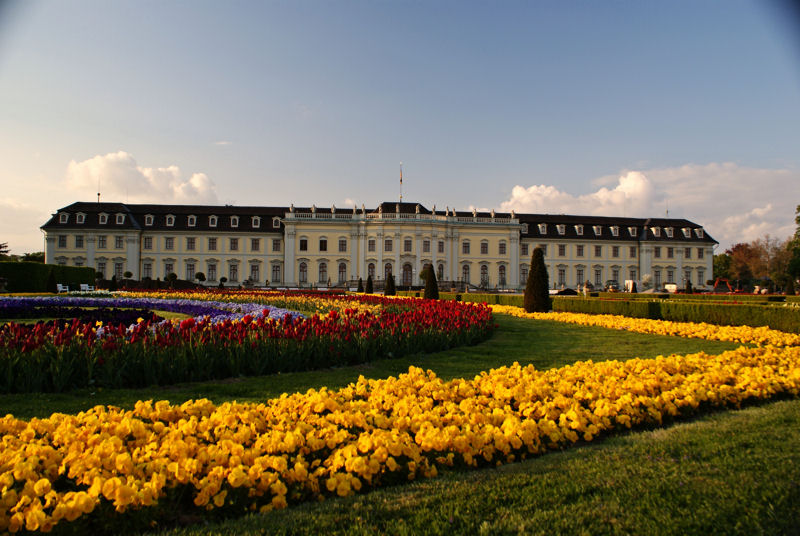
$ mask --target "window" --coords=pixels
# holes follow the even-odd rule
[[[173,250],[174,248],[174,237],[166,237],[165,240],[165,249],[168,250]]]
[[[174,267],[173,263],[167,261],[164,265],[164,276],[166,277],[170,275],[168,274],[174,273]]]
[[[667,283],[674,283],[674,270],[667,270]]]
[[[594,283],[596,287],[598,287],[602,286],[602,269],[598,268],[595,268],[594,273],[595,283]]]
[[[151,226],[153,225],[154,217],[151,215],[146,215],[145,218],[145,225],[147,226]]]
[[[150,263],[144,263],[143,266],[143,278],[152,278],[152,264]]]
[[[654,247],[654,258],[661,258],[661,247]]]
[[[281,240],[279,239],[273,239],[272,242],[272,251],[275,252],[280,252],[281,250]]]
[[[704,257],[704,248],[700,247],[701,248],[697,248],[697,258],[699,259],[703,259]]]
[[[423,241],[423,253],[430,253],[431,244],[430,240],[427,240],[427,239]]]
[[[232,282],[238,282],[239,275],[238,272],[238,265],[236,264],[230,264],[229,267],[229,281]]]
[[[251,251],[254,252],[260,251],[260,239],[258,238],[251,238]]]
[[[376,250],[376,243],[375,239],[369,239],[368,242],[368,251],[371,252],[375,252]]]
[[[78,213],[76,216],[76,223],[79,224],[83,224],[85,221],[85,214],[81,213]]]
[[[668,247],[667,250],[667,258],[674,258],[674,248],[672,247]]]
[[[484,265],[482,265],[480,269],[480,277],[481,285],[484,286],[488,285],[489,283],[488,266]]]
[[[250,279],[252,282],[256,282],[260,280],[260,269],[258,264],[254,263],[250,265]]]
[[[251,218],[251,222],[252,228],[260,228],[261,218],[258,216],[254,216]]]
[[[661,231],[660,227],[652,227],[651,230],[652,232],[655,237],[660,237],[660,231]]]
[[[637,228],[633,226],[631,226],[627,228],[631,237],[636,237],[637,235]]]
[[[230,251],[238,251],[238,238],[230,238],[230,248],[229,246]]]
[[[547,255],[547,245],[545,244],[540,244],[536,247],[539,247],[542,251],[545,256]]]
[[[190,227],[195,227],[196,225],[196,216],[192,215],[191,215],[187,217],[187,225]]]
[[[166,218],[166,225],[172,227],[170,226],[174,226],[175,218],[175,217],[171,215],[167,215]]]
[[[301,262],[299,266],[299,282],[301,283],[305,283],[308,281],[307,276],[307,266],[305,262]]]
[[[526,265],[522,265],[520,268],[520,284],[524,284],[527,282],[528,276],[528,272],[529,268],[527,264]]]
[[[81,235],[76,235],[75,238],[75,247],[78,248],[83,248],[84,246],[84,237]]]
[[[575,229],[576,233],[578,236],[582,236],[583,234],[584,226],[579,224],[580,225],[575,225]]]
[[[231,216],[230,220],[230,224],[232,228],[237,228],[239,224],[239,217],[237,216]]]
[[[384,278],[388,280],[392,275],[392,267],[391,263],[386,263],[384,267]]]
[[[465,240],[462,244],[462,253],[465,255],[469,255],[470,253],[470,242],[466,241]]]
[[[685,227],[681,229],[682,230],[684,237],[688,239],[691,238],[691,228]]]
[[[602,226],[598,225],[594,225],[593,227],[593,231],[595,235],[596,236],[600,236],[602,233]]]
[[[566,226],[564,224],[561,224],[557,225],[557,231],[559,235],[564,235],[565,233]]]
[[[598,245],[597,245],[595,246],[594,247],[594,256],[597,257],[602,257],[602,246]]]
[[[686,282],[692,283],[691,282],[691,269],[686,269],[684,275],[684,287]]]
[[[100,213],[102,214],[99,214],[99,224],[106,224],[108,215],[104,213]]]
[[[124,237],[122,236],[115,236],[115,249],[123,249],[124,247]]]
[[[345,239],[339,239],[338,242],[338,251],[341,252],[346,252],[347,250],[347,240]]]
[[[580,267],[576,268],[576,276],[577,284],[580,285],[584,284],[585,279],[584,278],[584,269]]]
[[[547,224],[543,223],[539,223],[541,224],[538,224],[539,233],[542,234],[547,234]]]
[[[617,226],[611,226],[611,228],[610,228],[612,236],[616,237],[619,236],[619,227]]]
[[[123,214],[117,214],[116,217],[116,223],[119,225],[124,224],[125,220],[125,215]]]
[[[208,279],[214,281],[217,279],[217,265],[213,263],[209,263],[211,264],[208,264]]]
[[[566,282],[566,269],[564,268],[558,268],[558,285],[561,286],[565,286]]]
[[[656,289],[660,289],[661,288],[662,280],[661,282],[662,277],[661,270],[654,270],[654,285]]]
[[[470,270],[469,265],[464,264],[462,268],[462,281],[466,283],[469,283],[470,279]]]
[[[583,257],[584,255],[584,245],[576,245],[576,256],[579,257]]]
[[[566,245],[564,244],[559,244],[558,247],[558,256],[562,257],[566,256]]]
[[[61,248],[66,248],[67,246],[67,236],[65,235],[58,235],[58,247]]]
[[[216,251],[217,249],[217,238],[215,237],[212,237],[208,238],[208,250],[211,251]]]
[[[195,264],[193,263],[187,263],[186,266],[186,280],[189,281],[193,281],[195,277]]]
[[[123,263],[121,262],[116,262],[115,265],[115,275],[117,280],[121,280],[123,277]]]
[[[327,239],[323,238],[319,240],[319,251],[322,252],[326,252],[327,250]]]
[[[280,228],[280,218],[278,217],[273,217],[272,222],[273,229],[274,228]]]
[[[98,244],[98,248],[103,249],[107,248],[107,238],[105,235],[101,235],[97,237]]]
[[[530,255],[529,254],[529,249],[528,244],[522,244],[521,247],[521,255],[526,256]]]
[[[619,258],[620,248],[619,246],[612,246],[612,257],[615,258]]]
[[[194,237],[187,237],[186,242],[186,248],[188,251],[192,251],[196,249],[196,238]]]
[[[152,250],[153,248],[153,238],[151,237],[144,237],[143,242],[143,249],[148,250]]]
[[[412,250],[412,239],[408,238],[404,239],[404,252],[411,252]]]
[[[619,269],[617,268],[612,268],[612,275],[611,279],[617,281],[619,281]]]
[[[704,234],[704,232],[702,228],[697,228],[696,230],[695,228],[695,233],[698,238],[703,238]]]
[[[637,251],[635,246],[630,246],[629,249],[629,257],[632,258],[636,258],[637,256]]]
[[[480,251],[482,255],[487,255],[488,253],[488,242],[484,242],[486,241],[480,243]]]
[[[697,285],[702,286],[706,284],[704,276],[704,270],[700,269],[698,269],[697,274]]]
[[[217,227],[218,218],[214,215],[210,215],[212,216],[209,216],[209,227]]]
[[[444,241],[439,241],[438,244],[438,253],[443,254],[444,254],[445,250],[445,245]]]
[[[318,282],[321,284],[326,284],[328,278],[327,271],[327,263],[323,262],[319,264],[319,277]]]
[[[346,279],[346,264],[344,263],[339,263],[338,270],[338,281],[340,284],[345,283]]]
[[[69,214],[67,213],[61,213],[59,216],[59,223],[66,224],[64,223],[68,223],[69,218]]]
[[[637,271],[635,268],[631,268],[629,271],[629,279],[634,280],[636,280],[637,276]]]
[[[528,224],[526,223],[525,223],[521,225],[521,231],[523,234],[527,234],[529,230]]]
[[[393,247],[391,239],[386,239],[384,242],[384,251],[387,252],[391,252]]]
[[[673,228],[671,227],[666,227],[665,230],[666,234],[668,238],[673,238]]]
[[[684,257],[687,259],[691,259],[691,250],[690,246],[685,248]]]
[[[272,273],[271,277],[273,283],[279,283],[282,281],[281,276],[281,268],[279,264],[273,264],[272,267]]]
[[[367,267],[367,269],[368,277],[372,277],[374,280],[375,274],[375,264],[373,263],[369,263]]]
[[[439,264],[438,267],[438,272],[437,277],[439,281],[443,280],[444,276],[444,266],[443,264]]]
[[[499,243],[498,254],[502,256],[506,255],[506,248],[507,250],[506,242],[502,241]]]
[[[307,239],[303,238],[302,237],[299,241],[299,250],[302,251],[307,251],[308,249],[308,243]]]

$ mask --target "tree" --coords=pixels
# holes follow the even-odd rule
[[[396,290],[394,280],[394,276],[391,274],[387,277],[384,292],[384,296],[391,296],[396,295]]]
[[[542,248],[536,247],[533,252],[532,258],[524,295],[524,309],[528,312],[548,312],[551,308],[551,304],[549,294],[549,286],[547,270],[544,259],[544,252]]]
[[[713,275],[714,279],[719,278],[730,279],[731,277],[730,273],[731,265],[731,257],[727,253],[718,254],[713,256]]]
[[[371,294],[374,292],[373,287],[373,282],[372,277],[373,276],[369,275],[366,283],[365,292],[367,294]]]
[[[133,275],[131,271],[125,271],[123,275],[124,278],[127,279],[131,279]]]
[[[203,282],[206,280],[206,277],[204,273],[202,272],[197,272],[195,275],[195,279],[200,282],[202,283]]]
[[[227,278],[223,276],[224,277],[220,277],[219,282],[219,288],[224,288],[224,284],[229,280]]]
[[[357,290],[358,293],[362,293],[364,292],[364,288],[362,278],[360,277],[359,276]]]
[[[439,294],[438,283],[436,279],[435,273],[432,265],[428,265],[423,272],[425,281],[424,298],[427,299],[439,299]]]
[[[10,249],[9,251],[8,243],[0,243],[0,255],[4,256],[9,254]]]

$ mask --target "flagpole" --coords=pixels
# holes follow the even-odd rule
[[[403,177],[402,166],[402,162],[400,162],[400,201],[402,204],[402,200],[403,196],[402,193]]]

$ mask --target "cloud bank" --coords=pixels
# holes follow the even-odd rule
[[[72,161],[67,165],[66,185],[69,190],[83,193],[84,198],[87,191],[97,192],[98,186],[104,200],[123,201],[138,203],[212,204],[218,202],[215,185],[205,173],[194,173],[186,178],[179,167],[174,165],[166,167],[154,168],[139,166],[132,155],[123,151],[94,157],[80,162]]]
[[[510,198],[501,204],[501,210],[537,213],[648,217],[665,215],[668,208],[670,217],[686,218],[704,226],[712,236],[720,242],[720,251],[735,243],[752,241],[767,234],[782,239],[794,233],[794,212],[800,198],[791,195],[800,183],[800,171],[794,170],[743,167],[733,163],[711,163],[703,165],[690,164],[672,168],[626,171],[617,176],[601,177],[594,181],[594,190],[577,195],[562,191],[552,185],[514,186]]]

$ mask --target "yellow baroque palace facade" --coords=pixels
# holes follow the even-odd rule
[[[287,207],[170,205],[77,202],[58,210],[42,228],[45,235],[46,263],[93,267],[107,278],[131,272],[133,279],[164,278],[173,272],[181,279],[193,280],[202,271],[207,285],[217,285],[224,276],[229,284],[248,282],[258,286],[285,287],[331,286],[352,287],[357,280],[371,277],[379,288],[391,273],[399,286],[421,286],[420,273],[426,265],[432,265],[442,286],[518,289],[524,288],[533,247],[543,246],[551,284],[555,288],[576,288],[588,280],[597,287],[609,280],[647,281],[658,289],[671,282],[682,287],[688,279],[696,287],[703,287],[712,274],[713,249],[717,242],[699,225],[685,219],[639,218],[507,213],[428,208],[416,203],[382,202],[377,208]]]

